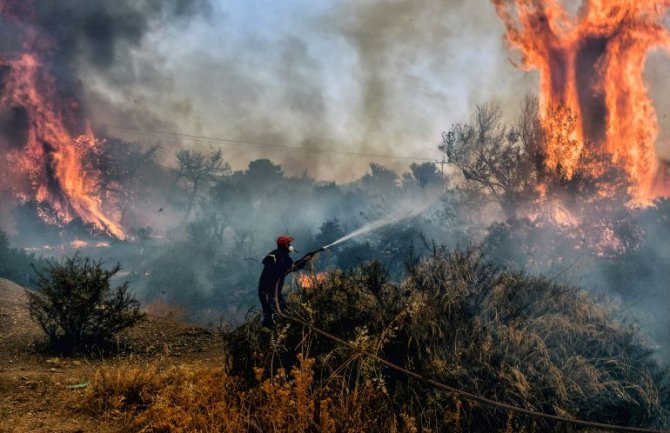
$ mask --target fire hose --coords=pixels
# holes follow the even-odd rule
[[[640,428],[609,424],[589,421],[549,414],[523,408],[494,400],[445,384],[403,367],[381,357],[327,332],[315,326],[300,318],[284,313],[281,309],[279,298],[279,287],[281,279],[291,273],[300,269],[320,252],[324,251],[328,247],[321,247],[320,249],[307,254],[300,259],[285,273],[275,282],[275,314],[290,321],[297,323],[330,340],[359,354],[374,360],[397,372],[452,394],[458,395],[467,400],[472,401],[488,406],[503,409],[507,411],[532,417],[584,427],[594,428],[600,430],[639,433],[670,433],[669,431]]]

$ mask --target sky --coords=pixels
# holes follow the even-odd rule
[[[384,158],[236,144],[224,146],[224,153],[234,169],[243,169],[250,160],[267,157],[281,163],[289,175],[307,174],[315,179],[345,182],[361,176],[373,160],[401,172],[413,161],[393,156],[416,158],[420,161],[442,158],[437,148],[443,132],[456,122],[466,121],[474,104],[498,99],[515,111],[522,96],[536,88],[536,76],[518,71],[510,62],[503,44],[503,27],[488,0],[336,0],[320,1],[290,0],[279,2],[266,0],[216,1],[203,13],[170,26],[161,22],[149,31],[141,43],[125,53],[131,59],[120,72],[101,75],[97,68],[83,69],[82,78],[88,93],[94,122],[144,131],[114,131],[125,138],[161,142],[168,148],[179,139],[168,136],[157,137],[152,131],[168,131],[266,144],[392,156]],[[184,145],[204,148],[222,145],[204,140],[186,140]],[[163,156],[169,164],[172,153],[164,152]]]

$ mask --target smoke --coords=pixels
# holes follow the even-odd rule
[[[437,158],[436,145],[442,131],[468,111],[473,102],[495,98],[514,102],[535,79],[517,71],[508,63],[501,38],[503,28],[488,1],[340,1],[325,5],[292,0],[279,7],[267,1],[259,0],[243,5],[212,5],[207,18],[197,15],[180,26],[157,26],[129,53],[127,61],[114,68],[114,73],[100,75],[94,64],[87,65],[85,79],[89,102],[98,123],[114,123],[135,129],[156,130],[157,118],[188,133],[283,146],[297,146],[345,152]],[[305,172],[318,179],[334,179],[342,182],[354,180],[366,170],[369,158],[248,145],[225,146],[226,159],[237,169],[258,158],[270,158],[282,164],[288,174],[299,175]],[[391,157],[374,159],[400,172],[407,163]],[[127,138],[149,142],[159,140],[155,134],[123,132]],[[180,139],[162,137],[163,143],[181,145]],[[136,81],[124,79],[124,72],[135,71]],[[115,112],[110,114],[109,104],[98,103],[104,99],[114,102]],[[148,52],[150,61],[143,61]]]
[[[394,134],[409,136],[414,133],[409,128],[425,131],[434,131],[434,117],[443,118],[448,113],[467,112],[469,104],[482,99],[489,99],[493,94],[482,91],[500,69],[506,69],[499,51],[500,43],[497,34],[489,29],[499,27],[488,3],[477,1],[451,0],[436,0],[421,2],[397,0],[381,2],[349,2],[333,17],[335,26],[357,53],[361,91],[359,112],[365,121],[363,125],[363,139],[377,143]]]
[[[81,102],[81,110],[98,131],[151,145],[161,140],[164,146],[163,163],[171,163],[175,148],[195,143],[191,140],[159,136],[150,131],[174,131],[285,146],[297,146],[346,152],[438,158],[435,146],[441,132],[468,111],[472,103],[493,98],[513,102],[534,79],[515,70],[507,61],[501,38],[503,28],[487,0],[413,2],[409,0],[377,1],[340,1],[325,5],[292,0],[279,7],[265,0],[257,0],[244,5],[177,0],[164,1],[114,2],[71,0],[60,2],[35,2],[31,7],[5,0],[6,7],[23,21],[32,24],[49,44],[48,56],[64,99]],[[351,182],[366,170],[368,161],[352,156],[243,145],[226,147],[226,159],[239,169],[253,159],[269,157],[281,163],[288,174],[298,175],[306,171],[314,178]],[[4,52],[21,49],[22,42],[11,19],[2,19]],[[390,157],[375,160],[401,172],[407,162]],[[105,129],[98,125],[115,125],[127,129]]]
[[[92,72],[113,85],[121,87],[137,83],[160,90],[160,83],[164,81],[166,72],[160,70],[160,60],[146,52],[141,63],[133,53],[142,48],[147,36],[159,28],[183,26],[195,17],[204,15],[211,8],[207,0],[186,1],[182,0],[157,1],[153,0],[137,1],[123,0],[114,2],[79,0],[69,0],[54,2],[19,2],[4,0],[0,23],[3,39],[2,51],[6,53],[19,52],[25,49],[40,51],[55,76],[55,84],[64,100],[72,99],[87,104],[84,76]]]
[[[657,147],[657,155],[662,159],[666,161],[670,161],[670,117],[670,101],[666,97],[668,88],[667,85],[667,72],[670,65],[670,57],[664,52],[654,52],[649,56],[645,76],[645,80],[649,85],[650,93],[658,115],[660,132]]]

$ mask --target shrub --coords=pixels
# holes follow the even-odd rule
[[[45,270],[41,271],[36,270],[36,291],[27,291],[30,316],[43,330],[47,335],[50,348],[63,353],[89,352],[96,348],[101,349],[107,347],[116,333],[134,324],[143,317],[139,310],[139,303],[128,292],[128,282],[112,288],[111,281],[121,268],[118,264],[109,270],[104,269],[101,261],[95,262],[75,254],[72,258],[65,258],[60,262],[48,261]]]
[[[488,264],[477,249],[451,253],[437,249],[432,256],[409,263],[406,278],[400,283],[387,282],[377,266],[366,265],[352,272],[334,271],[315,289],[288,297],[287,312],[390,361],[447,384],[494,400],[541,412],[608,423],[653,427],[665,427],[669,408],[667,375],[659,366],[645,338],[636,327],[620,323],[606,304],[594,301],[579,289],[555,283],[547,279],[499,269]],[[344,379],[350,390],[372,385],[381,395],[388,395],[396,414],[405,411],[421,425],[437,431],[450,431],[455,426],[463,431],[480,432],[504,431],[509,428],[530,431],[564,431],[565,426],[513,415],[461,399],[412,380],[369,359],[342,348],[293,322],[279,320],[277,328],[262,353],[264,334],[250,332],[250,323],[226,337],[232,352],[250,361],[280,364],[284,368],[290,368],[296,348],[315,360],[315,384],[328,387],[335,377]],[[232,368],[248,368],[250,363],[232,363]],[[249,377],[244,371],[235,371],[242,377]]]

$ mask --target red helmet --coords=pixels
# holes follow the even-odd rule
[[[284,236],[279,236],[276,241],[277,245],[287,247],[293,242],[294,238],[290,236],[282,235]]]

